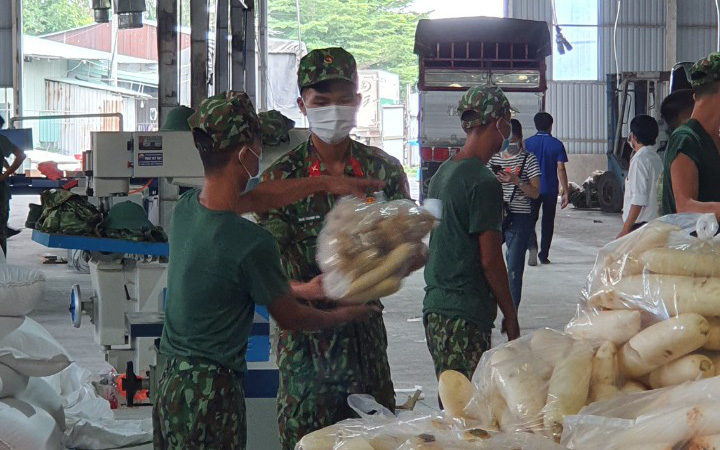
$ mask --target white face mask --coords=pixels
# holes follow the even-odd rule
[[[356,118],[357,108],[354,106],[346,106],[330,105],[332,106],[313,108],[306,108],[306,113],[309,123],[310,131],[323,141],[329,144],[338,144],[348,137],[350,132],[356,125]]]

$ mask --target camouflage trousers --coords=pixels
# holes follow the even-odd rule
[[[156,450],[174,450],[189,449],[208,450],[212,449],[223,450],[244,450],[246,446],[246,419],[244,394],[242,378],[230,370],[210,362],[200,362],[177,357],[169,357],[159,382],[152,413],[154,430],[153,443]]]
[[[278,344],[278,363],[280,375],[277,403],[280,440],[284,450],[293,450],[298,441],[306,434],[345,419],[358,417],[346,402],[350,394],[362,393],[371,395],[382,405],[393,411],[395,407],[394,392],[387,355],[387,336],[381,313],[376,313],[365,321],[346,324],[340,327],[313,333],[280,330]]]
[[[445,370],[454,370],[464,374],[470,380],[483,354],[491,347],[491,331],[483,328],[472,322],[459,318],[453,318],[440,314],[431,312],[424,315],[424,322],[427,345],[432,357],[437,377]]]

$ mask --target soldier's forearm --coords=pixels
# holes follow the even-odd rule
[[[246,213],[250,212],[261,213],[289,205],[316,193],[325,191],[327,188],[324,177],[315,177],[311,178],[299,178],[275,180],[267,181],[259,184],[256,189],[246,194],[247,203],[240,207],[248,210],[240,213]]]

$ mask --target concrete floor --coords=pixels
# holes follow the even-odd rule
[[[525,274],[523,302],[519,311],[522,333],[526,334],[542,327],[562,329],[574,313],[581,289],[594,262],[598,249],[616,235],[622,225],[620,215],[609,215],[594,211],[580,211],[569,208],[558,212],[555,236],[550,257],[553,263],[547,266],[527,267]],[[90,283],[89,275],[79,274],[66,265],[42,265],[43,254],[51,253],[66,257],[66,252],[46,248],[33,242],[30,230],[26,230],[9,241],[8,263],[41,269],[47,276],[47,289],[45,299],[31,315],[48,329],[67,349],[78,364],[92,371],[105,371],[109,369],[98,346],[93,342],[93,326],[86,320],[78,330],[71,326],[68,309],[70,287],[76,283],[89,293]],[[437,410],[437,386],[430,356],[426,346],[421,318],[424,281],[421,270],[409,276],[402,291],[385,300],[385,320],[389,338],[389,355],[395,387],[399,389],[410,389],[417,385],[422,386],[426,398],[415,408],[424,411]],[[22,196],[13,198],[10,225],[15,228],[23,228],[29,202],[40,202],[38,197]],[[149,408],[132,411],[118,411],[122,417],[149,416]],[[492,339],[495,346],[506,340],[496,329]],[[398,403],[405,402],[405,396],[398,395]]]

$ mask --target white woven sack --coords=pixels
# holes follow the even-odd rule
[[[0,450],[64,450],[66,446],[62,445],[63,434],[58,427],[55,420],[49,413],[24,401],[9,397],[0,400]]]
[[[0,316],[24,316],[30,313],[44,296],[45,278],[42,272],[18,266],[4,264],[0,264]]]
[[[69,356],[65,350],[49,333],[45,328],[35,321],[27,317],[0,317],[0,362],[7,365],[17,371],[28,376],[41,377],[53,375],[65,369],[71,362]]]
[[[0,364],[0,398],[2,398],[15,395],[24,391],[28,385],[29,377],[18,372],[12,369],[8,366],[4,364]]]
[[[23,401],[42,409],[50,414],[56,422],[60,431],[65,431],[66,427],[66,421],[61,397],[44,379],[35,377],[30,377],[25,390],[18,393],[15,398]]]

